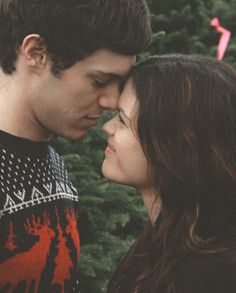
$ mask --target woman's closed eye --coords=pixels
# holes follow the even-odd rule
[[[117,115],[118,119],[122,124],[126,125],[125,121],[124,121],[119,113]]]

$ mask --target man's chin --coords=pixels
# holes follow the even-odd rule
[[[85,129],[83,130],[78,131],[80,132],[76,131],[78,132],[67,134],[69,133],[64,134],[64,133],[60,135],[63,137],[69,140],[74,141],[80,140],[84,138],[86,136],[87,132],[87,130]]]

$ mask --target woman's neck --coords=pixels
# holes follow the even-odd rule
[[[161,201],[160,197],[155,196],[155,193],[153,189],[145,189],[141,190],[140,190],[144,204],[148,212],[151,223],[154,224],[160,213],[161,209]]]

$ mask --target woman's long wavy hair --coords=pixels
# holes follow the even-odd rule
[[[228,66],[215,60],[199,56],[177,55],[152,56],[147,60],[136,65],[131,71],[127,79],[131,79],[137,95],[138,115],[137,131],[142,147],[151,167],[155,180],[156,198],[160,197],[162,205],[162,210],[155,224],[148,223],[143,232],[118,266],[108,286],[108,293],[120,292],[125,293],[143,292],[158,292],[162,293],[175,292],[175,278],[178,265],[185,257],[191,254],[213,254],[231,250],[236,247],[236,72]]]

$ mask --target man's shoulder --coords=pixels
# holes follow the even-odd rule
[[[65,164],[63,159],[62,157],[53,146],[49,145],[48,149],[50,158],[51,158],[51,161],[57,165],[62,167],[65,168]]]

